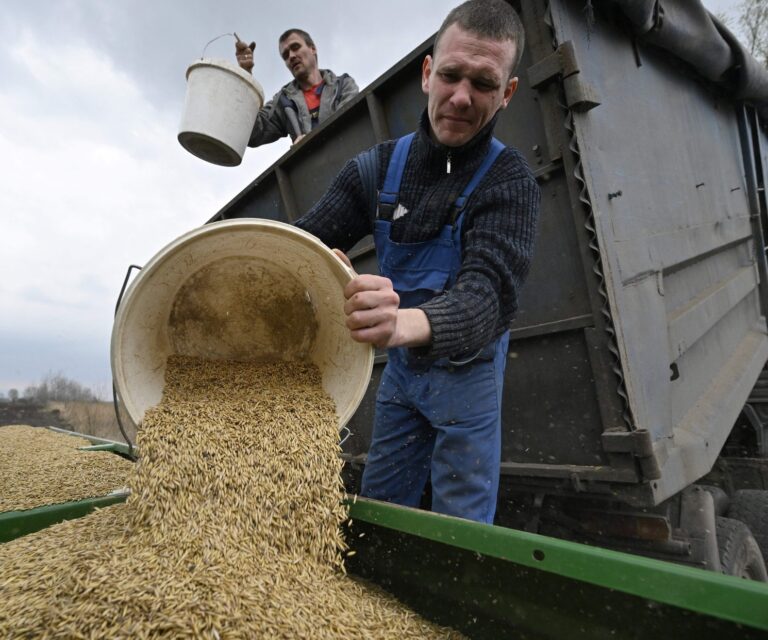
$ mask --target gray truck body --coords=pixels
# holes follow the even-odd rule
[[[497,125],[496,136],[525,153],[543,192],[536,254],[511,333],[503,404],[502,503],[516,492],[614,500],[636,508],[653,508],[710,473],[768,358],[764,249],[766,140],[759,118],[762,75],[729,76],[743,51],[734,48],[698,3],[526,1],[516,3],[526,28],[528,45],[519,70],[520,88]],[[210,220],[249,216],[293,222],[317,200],[346,161],[372,145],[413,131],[426,102],[420,86],[420,63],[431,48],[431,38],[361,92],[359,96],[266,170]],[[363,465],[370,440],[375,392],[386,355],[380,352],[369,392],[350,425],[353,435],[344,445],[350,466]],[[367,237],[350,254],[359,272],[376,272],[375,249]],[[646,25],[649,6],[667,7],[667,23]],[[700,37],[699,48],[675,36],[689,29]],[[684,43],[681,53],[667,50],[676,42]]]

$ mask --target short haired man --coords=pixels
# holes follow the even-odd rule
[[[507,107],[519,83],[514,71],[525,44],[519,16],[502,0],[469,0],[449,13],[437,35],[433,54],[422,62],[422,87],[429,100],[418,131],[396,141],[384,142],[347,163],[321,200],[297,224],[331,246],[347,250],[363,237],[373,232],[381,276],[358,275],[345,287],[346,322],[353,339],[388,349],[388,360],[377,395],[373,436],[362,480],[361,495],[416,507],[431,474],[433,511],[489,523],[493,522],[499,481],[502,389],[510,323],[517,308],[519,293],[531,263],[540,196],[538,185],[520,152],[495,140],[492,134],[499,112]],[[365,166],[373,166],[373,180],[368,180]]]
[[[248,145],[254,147],[269,143],[289,134],[294,144],[357,94],[359,90],[354,80],[347,74],[336,76],[331,70],[319,69],[316,45],[308,33],[300,29],[293,28],[284,32],[279,39],[279,53],[295,79],[284,86],[259,112]],[[253,46],[240,41],[236,42],[236,57],[240,66],[250,73],[253,67]]]

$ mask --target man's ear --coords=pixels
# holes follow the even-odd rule
[[[506,108],[512,97],[517,90],[518,86],[518,77],[514,77],[510,78],[505,89],[501,107],[502,109]]]
[[[431,75],[432,69],[432,56],[428,55],[424,58],[422,65],[422,89],[424,93],[428,95],[429,91],[429,79]]]

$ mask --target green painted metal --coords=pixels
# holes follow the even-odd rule
[[[95,452],[102,451],[128,455],[128,449],[127,445],[123,445],[120,443],[110,443],[108,444],[96,444],[88,446],[78,447],[78,450],[85,451],[91,451]]]
[[[123,489],[119,489],[107,495],[76,501],[43,506],[26,510],[0,513],[0,543],[7,542],[14,539],[37,531],[62,521],[82,517],[90,513],[93,509],[125,501],[129,492]],[[94,444],[77,448],[82,451],[106,451],[129,457],[129,447],[125,444],[55,427],[47,427],[52,431],[86,439]]]
[[[78,432],[55,427],[47,427],[52,431],[85,439],[92,443],[93,446],[79,448],[85,450],[97,451],[102,450],[111,451],[126,456],[130,456],[130,449],[127,444]],[[133,454],[136,454],[137,450],[134,446]]]
[[[665,637],[695,638],[716,637],[765,637],[768,630],[768,586],[707,571],[496,526],[492,526],[360,498],[349,504],[352,524],[346,535],[356,554],[348,559],[349,571],[379,583],[425,615],[458,628],[472,637],[487,637],[505,628],[519,637],[645,638],[655,629]]]
[[[67,520],[83,517],[95,509],[126,501],[129,491],[120,490],[106,496],[45,506],[27,510],[0,513],[0,544],[40,530],[57,523]]]

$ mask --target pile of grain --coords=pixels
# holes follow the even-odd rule
[[[91,444],[88,440],[51,431],[47,429],[22,425],[0,426],[0,512],[24,510],[47,505],[101,496],[126,486],[132,463],[110,452],[90,452],[77,449]]]
[[[70,637],[281,638],[447,638],[453,633],[426,623],[389,596],[344,576],[342,555],[346,547],[338,529],[346,514],[342,506],[337,426],[332,402],[322,393],[318,371],[309,365],[278,363],[259,366],[172,358],[169,363],[163,402],[146,415],[139,436],[140,460],[131,481],[133,492],[128,502],[0,546],[0,636]]]

